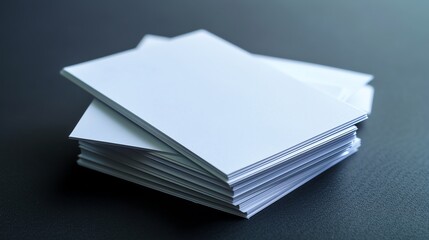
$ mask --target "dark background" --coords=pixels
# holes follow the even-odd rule
[[[56,1],[0,2],[0,102],[1,106],[0,181],[0,239],[148,239],[171,238],[210,239],[265,239],[306,238],[363,239],[397,238],[429,239],[429,133],[428,128],[429,104],[429,1],[317,1],[105,1]],[[89,95],[58,74],[62,67],[133,48],[146,33],[173,36],[200,28],[204,28],[251,52],[329,65],[374,74],[376,78],[372,83],[376,90],[372,115],[360,128],[359,136],[363,139],[363,145],[357,154],[331,169],[248,220],[238,218],[77,166],[75,162],[78,152],[77,143],[67,138],[91,99]]]

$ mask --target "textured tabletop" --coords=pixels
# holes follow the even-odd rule
[[[284,239],[288,237],[303,239],[429,239],[429,27],[429,3],[425,1],[276,1],[102,1],[80,1],[14,1],[10,3],[0,3],[0,103],[1,107],[0,162],[0,239],[176,239]],[[291,193],[249,220],[242,219],[77,166],[76,162],[78,151],[77,143],[67,139],[69,134],[90,102],[92,97],[58,74],[62,67],[96,58],[135,47],[145,33],[170,37],[201,28],[206,29],[251,52],[317,63],[373,74],[375,91],[373,110],[368,120],[358,127],[362,145],[358,153]]]

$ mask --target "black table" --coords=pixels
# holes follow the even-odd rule
[[[429,13],[428,1],[285,1],[208,1],[204,3],[197,1],[58,1],[1,2],[0,13],[1,144],[0,150],[0,239],[143,239],[176,238],[207,239],[238,239],[333,238],[340,239],[359,238],[378,239],[382,238],[429,239]],[[77,166],[75,162],[78,152],[77,143],[66,138],[91,100],[89,95],[58,74],[62,67],[132,48],[136,45],[144,34],[174,36],[200,28],[204,28],[252,52],[329,65],[374,74],[376,77],[372,84],[376,90],[372,115],[360,128],[359,135],[364,141],[359,152],[277,202],[248,221]]]

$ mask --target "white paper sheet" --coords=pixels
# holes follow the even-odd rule
[[[373,99],[374,95],[374,89],[372,86],[368,85],[362,88],[353,95],[347,100],[348,103],[356,107],[357,108],[362,110],[370,114],[372,110]]]
[[[136,148],[144,150],[158,151],[166,153],[176,153],[176,151],[158,139],[110,108],[106,105],[96,100],[94,100],[87,109],[70,135],[70,138],[75,139],[85,139],[90,141],[99,142],[116,145],[126,146],[130,148]]]

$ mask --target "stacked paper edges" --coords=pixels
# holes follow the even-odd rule
[[[204,30],[200,30],[170,39],[152,36],[145,37],[138,48],[87,62],[64,68],[62,74],[95,97],[69,137],[79,140],[80,153],[78,161],[80,165],[185,199],[242,217],[249,218],[282,197],[357,151],[361,141],[356,136],[356,124],[366,119],[371,109],[373,90],[367,83],[373,78],[369,75],[312,64],[251,54]]]

